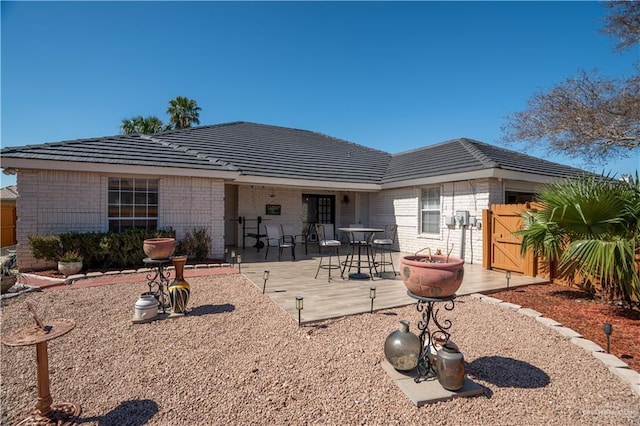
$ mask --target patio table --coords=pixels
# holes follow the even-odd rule
[[[344,228],[340,228],[338,230],[349,234],[349,240],[352,247],[352,257],[353,255],[353,247],[355,243],[358,248],[357,272],[348,274],[350,279],[370,279],[371,275],[368,274],[361,271],[361,266],[362,262],[361,257],[362,248],[363,244],[356,244],[357,240],[354,235],[356,233],[365,233],[365,241],[369,240],[368,236],[372,233],[384,232],[384,229],[375,228],[359,227],[348,227]],[[367,259],[369,266],[371,266],[371,260]],[[346,269],[346,262],[345,267]]]

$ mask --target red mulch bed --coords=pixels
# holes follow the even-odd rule
[[[594,299],[591,294],[576,288],[567,287],[555,284],[541,284],[514,288],[509,290],[492,293],[492,297],[533,309],[571,329],[575,330],[585,338],[596,343],[606,350],[607,343],[603,328],[604,323],[612,324],[612,333],[610,339],[610,352],[629,365],[634,370],[640,372],[640,306],[626,308]]]

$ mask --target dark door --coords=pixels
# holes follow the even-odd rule
[[[310,224],[323,223],[330,223],[335,224],[335,195],[302,194],[302,221],[305,228]]]

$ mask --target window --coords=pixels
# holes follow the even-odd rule
[[[109,231],[120,232],[132,228],[152,229],[157,229],[158,203],[158,180],[150,179],[118,178],[109,178],[108,199],[108,209]]]
[[[430,187],[422,190],[421,205],[421,233],[440,234],[440,223],[441,219],[440,204],[440,187]]]
[[[505,204],[520,204],[528,202],[534,201],[534,194],[525,192],[513,191],[505,191]]]

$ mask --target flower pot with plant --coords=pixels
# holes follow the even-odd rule
[[[78,251],[66,251],[58,260],[58,271],[67,277],[71,275],[76,274],[82,269],[83,265],[83,258]]]

